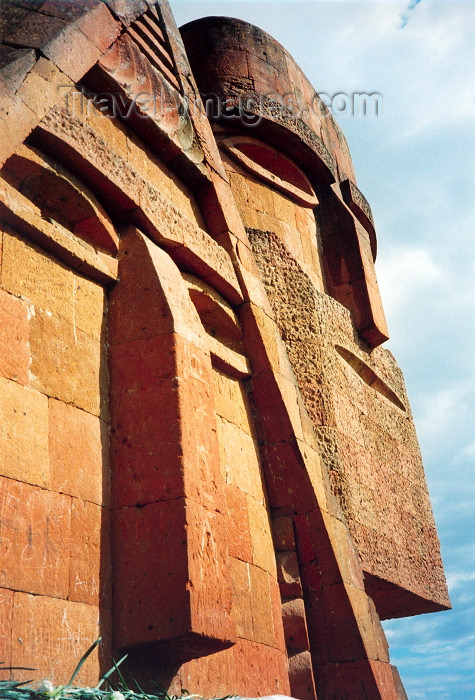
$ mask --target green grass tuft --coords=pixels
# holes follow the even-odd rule
[[[117,662],[113,661],[113,666],[103,676],[95,688],[79,688],[72,685],[87,658],[102,641],[99,637],[84,654],[67,684],[54,688],[49,681],[44,681],[35,689],[27,686],[34,681],[32,680],[21,682],[10,680],[0,680],[0,700],[132,700],[204,700],[200,695],[192,694],[182,688],[182,695],[170,695],[160,686],[152,681],[157,690],[152,694],[143,692],[135,678],[131,682],[136,685],[136,690],[129,687],[119,668],[122,662],[127,658],[127,654]],[[34,671],[35,669],[24,667],[6,667],[0,661],[0,671],[30,670]],[[229,695],[216,700],[226,700],[233,697]],[[112,675],[118,678],[115,682],[111,680]]]

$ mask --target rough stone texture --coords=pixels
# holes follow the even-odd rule
[[[437,547],[434,543],[433,519],[427,492],[421,493],[417,505],[407,490],[423,486],[424,478],[417,442],[401,374],[389,352],[377,349],[370,353],[364,343],[356,341],[349,313],[340,305],[314,288],[309,278],[275,235],[270,232],[250,231],[250,237],[270,299],[305,401],[318,435],[321,453],[330,476],[334,492],[339,497],[365,571],[395,584],[391,604],[387,595],[382,598],[380,613],[383,617],[399,616],[406,603],[408,613],[414,612],[415,599],[409,595],[404,603],[404,590],[416,593],[424,610],[424,600],[433,600],[434,610],[447,601]],[[390,388],[398,403],[382,394],[373,378],[371,385],[364,382],[364,371]],[[413,517],[417,512],[428,529],[426,537],[415,539]],[[357,370],[337,352],[338,348],[350,349],[358,363]],[[402,552],[410,552],[415,566],[408,566]],[[295,326],[295,308],[299,308],[300,324]],[[406,469],[402,469],[401,453],[406,455]],[[377,587],[374,597],[378,605]],[[429,558],[432,564],[426,569]]]
[[[2,232],[1,278],[2,342],[0,387],[2,503],[1,526],[0,585],[15,591],[10,599],[5,591],[5,620],[2,656],[14,664],[37,667],[41,658],[41,672],[58,683],[66,682],[80,657],[101,630],[105,637],[104,654],[110,646],[110,597],[109,512],[96,504],[110,504],[107,410],[107,371],[105,365],[104,290],[96,283],[79,275],[48,252],[7,227]],[[81,676],[84,683],[98,674],[100,666],[96,652]],[[14,672],[16,677],[31,678],[31,672]],[[69,213],[65,202],[64,217]]]
[[[42,674],[51,680],[54,685],[67,682],[75,666],[90,644],[92,640],[96,639],[102,626],[107,627],[107,617],[99,614],[96,607],[75,602],[65,601],[45,596],[32,595],[27,593],[16,592],[13,599],[12,636],[12,656],[15,665],[37,668],[40,660]],[[97,650],[89,658],[76,679],[77,685],[87,685],[88,680],[98,676],[102,661]],[[16,671],[14,677],[26,680],[31,678],[31,671]]]
[[[109,466],[109,445],[108,426],[97,417],[71,405],[55,399],[49,399],[49,443],[51,486],[56,491],[81,498],[96,504],[108,504],[110,483]]]
[[[36,391],[0,377],[2,401],[0,405],[0,411],[2,430],[0,434],[1,447],[0,454],[1,473],[5,476],[41,486],[48,486],[50,479],[50,468],[48,450],[48,401],[47,397]]]
[[[0,658],[7,664],[32,666],[55,683],[65,683],[85,650],[100,633],[105,646],[86,663],[76,682],[92,685],[124,648],[129,654],[124,670],[142,684],[153,678],[174,694],[184,687],[203,696],[287,694],[306,700],[342,697],[396,699],[405,697],[396,669],[391,667],[380,618],[438,610],[449,606],[427,489],[402,376],[391,354],[377,347],[387,336],[374,270],[376,239],[370,207],[357,187],[344,137],[289,54],[265,32],[240,21],[214,17],[184,27],[185,48],[167,2],[116,0],[63,3],[47,1],[6,3],[0,10],[1,139],[0,210],[0,476]],[[201,90],[232,98],[236,107],[247,92],[255,102],[249,108],[262,122],[249,128],[249,119],[209,120],[200,106],[188,55]],[[109,119],[100,111],[95,94],[114,94],[120,109]],[[160,93],[160,115],[142,98],[145,91]],[[284,93],[293,93],[295,105],[276,103]]]

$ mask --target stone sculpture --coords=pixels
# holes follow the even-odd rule
[[[93,685],[113,649],[129,652],[127,671],[141,680],[158,680],[174,693],[182,687],[209,696],[230,693],[249,695],[291,694],[299,698],[405,698],[396,669],[390,665],[381,619],[441,610],[450,606],[415,431],[401,373],[383,344],[388,335],[375,275],[376,236],[370,207],[357,186],[348,149],[341,131],[291,56],[265,32],[239,20],[206,17],[177,30],[167,2],[112,0],[67,3],[50,1],[4,3],[2,7],[1,272],[0,382],[2,506],[0,584],[2,627],[0,658],[8,664],[34,666],[58,684],[97,635],[104,637],[102,653],[87,662],[78,681]]]

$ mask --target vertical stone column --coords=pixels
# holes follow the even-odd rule
[[[121,238],[119,270],[120,280],[111,295],[110,322],[110,349],[112,440],[111,446],[113,497],[112,532],[114,579],[114,644],[122,648],[145,647],[152,653],[157,648],[162,656],[171,655],[175,661],[195,657],[230,646],[236,640],[230,615],[231,597],[221,506],[223,499],[215,421],[210,357],[200,336],[201,324],[180,273],[168,255],[131,226]]]

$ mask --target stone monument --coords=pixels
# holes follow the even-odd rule
[[[1,7],[0,352],[1,478],[0,659],[7,664],[36,667],[38,676],[63,684],[87,647],[101,634],[103,648],[85,664],[77,682],[92,686],[110,663],[111,654],[128,653],[126,672],[142,681],[157,680],[173,693],[184,687],[203,696],[290,694],[301,700],[405,698],[398,673],[391,664],[380,620],[450,608],[418,443],[401,373],[383,341],[389,338],[375,275],[376,235],[370,207],[358,188],[344,135],[288,51],[263,31],[240,20],[216,17],[194,21],[178,31],[166,0],[6,1]]]

